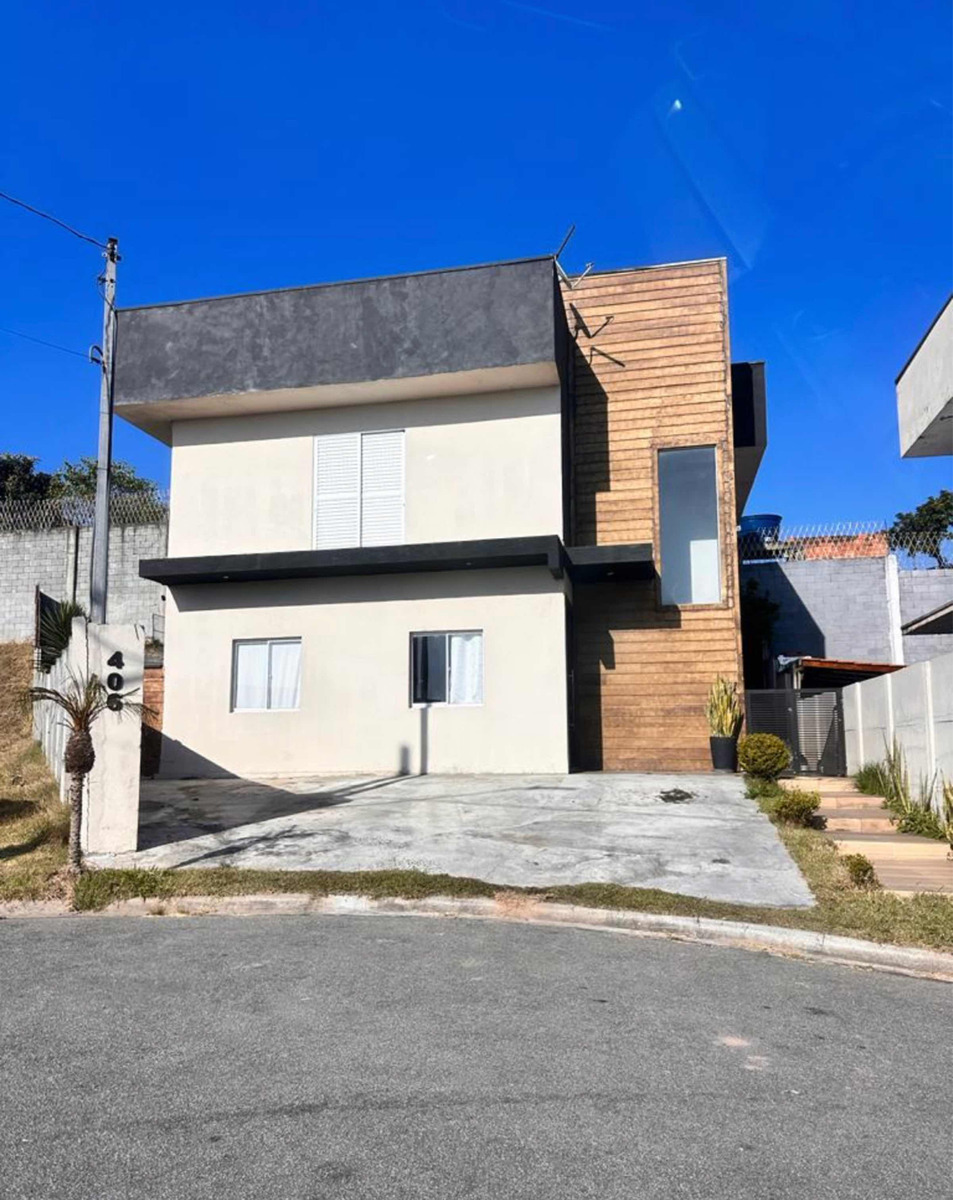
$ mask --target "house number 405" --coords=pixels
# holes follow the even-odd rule
[[[117,651],[106,661],[108,666],[114,668],[107,677],[106,682],[108,693],[106,703],[108,708],[113,711],[121,711],[123,704],[121,693],[124,683],[124,676],[120,673],[124,665],[124,659],[121,652]]]

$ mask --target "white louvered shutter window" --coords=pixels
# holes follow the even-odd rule
[[[356,433],[322,435],[315,438],[314,467],[314,545],[317,550],[354,547],[360,545],[361,509],[361,435]]]
[[[404,537],[404,431],[367,432],[362,435],[361,476],[361,532],[360,545],[365,546],[382,546],[403,544]]]

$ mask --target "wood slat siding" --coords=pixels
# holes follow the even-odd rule
[[[573,541],[578,544],[650,542],[659,554],[656,457],[659,448],[706,444],[717,446],[723,556],[723,605],[660,608],[655,584],[618,583],[576,586],[574,597],[576,764],[583,769],[636,770],[708,770],[711,762],[703,706],[710,684],[719,673],[740,681],[741,669],[726,271],[722,259],[589,276],[572,290],[562,288],[571,331],[583,322],[592,338],[581,327],[576,340],[573,436]]]

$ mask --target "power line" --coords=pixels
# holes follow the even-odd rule
[[[106,244],[74,228],[55,217],[35,207],[4,192],[0,191],[1,198],[55,224],[80,239],[90,243],[102,249],[107,249]]]
[[[89,354],[77,351],[21,332],[10,328],[0,326],[0,332],[19,337],[37,344],[69,354],[77,356],[89,362],[90,358]]]

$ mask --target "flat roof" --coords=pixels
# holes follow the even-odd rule
[[[362,284],[394,281],[497,267],[512,266],[551,260],[555,256],[548,254],[439,268],[430,268],[418,271],[396,273],[319,282],[315,283],[219,294],[182,300],[116,307],[116,313],[133,312],[153,309],[275,295]]]
[[[901,626],[901,632],[905,634],[936,635],[953,633],[953,601],[941,605]]]
[[[948,307],[953,301],[953,293],[951,293],[935,315],[929,326],[923,334],[916,346],[908,358],[895,380],[895,384],[899,383],[901,379],[919,352]]]

